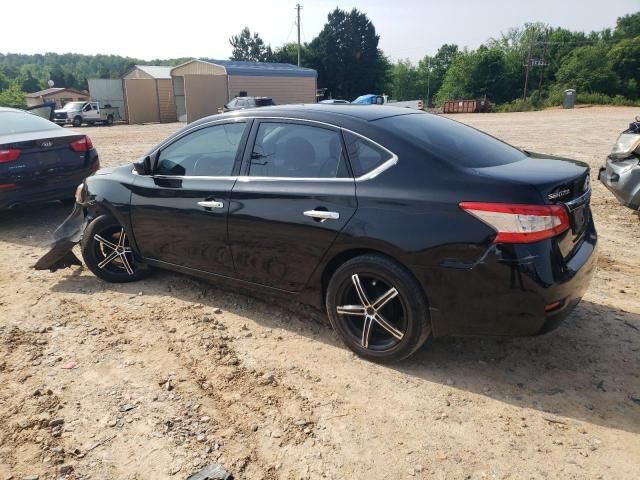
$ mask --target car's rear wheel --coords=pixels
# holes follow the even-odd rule
[[[121,283],[139,280],[148,274],[148,268],[137,261],[132,250],[129,239],[124,229],[114,217],[103,215],[93,220],[88,226],[84,233],[82,243],[82,253],[86,266],[98,277],[109,282]]]
[[[109,126],[113,125],[114,119],[112,115],[108,115],[106,120],[106,124]]]
[[[357,257],[343,264],[332,276],[327,289],[326,306],[331,323],[348,347],[362,357],[379,362],[389,362],[398,361],[408,357],[422,346],[430,332],[430,325],[426,298],[420,286],[410,273],[394,261],[382,255],[370,254]]]

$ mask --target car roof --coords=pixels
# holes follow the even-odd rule
[[[245,117],[289,117],[299,119],[322,121],[339,125],[344,122],[351,123],[364,123],[394,116],[423,113],[418,110],[398,107],[374,105],[330,104],[301,104],[297,105],[284,105],[245,109],[207,117],[198,120],[191,125],[196,125],[218,119]]]

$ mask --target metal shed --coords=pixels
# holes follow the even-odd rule
[[[177,118],[170,71],[172,67],[137,65],[124,75],[123,79],[125,108],[127,117],[130,123],[138,124],[143,123],[164,123],[175,122]]]
[[[95,79],[88,79],[89,92],[92,100],[98,102],[102,105],[110,105],[118,108],[119,115],[123,120],[127,120],[124,98],[123,81],[122,79],[117,79],[97,78]]]
[[[315,103],[317,74],[315,70],[282,63],[218,60],[192,60],[172,69],[171,73],[178,120],[191,122],[205,116],[217,113],[220,108],[231,99],[243,93],[249,96],[262,96],[271,97],[276,104],[307,103]]]

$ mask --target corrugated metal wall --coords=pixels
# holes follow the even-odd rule
[[[226,103],[227,95],[227,76],[223,75],[185,75],[184,79],[186,106],[186,117],[188,123],[192,122],[200,118],[218,113],[218,109]]]
[[[113,107],[117,107],[121,118],[127,120],[123,88],[123,80],[119,79],[88,79],[89,92],[92,100],[100,102],[102,105],[109,104]]]
[[[246,91],[248,96],[262,96],[271,97],[277,105],[296,103],[315,103],[316,97],[316,79],[313,77],[286,77],[264,76],[235,76],[229,75],[229,93],[230,99],[238,96],[240,91]]]
[[[176,114],[178,122],[187,122],[186,113],[185,90],[184,81],[184,77],[180,76],[174,76],[173,79],[173,89],[176,108]]]
[[[159,79],[157,82],[157,89],[159,109],[159,121],[163,123],[177,122],[176,105],[173,93],[172,79]]]
[[[127,102],[128,119],[131,124],[151,123],[160,121],[160,112],[155,79],[125,79],[124,83]]]

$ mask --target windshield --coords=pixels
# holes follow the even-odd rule
[[[526,155],[520,150],[487,134],[458,122],[436,115],[424,113],[417,113],[388,117],[375,121],[399,136],[410,140],[438,158],[455,165],[465,167],[478,168],[502,165],[519,161],[525,159]]]
[[[370,104],[374,103],[373,100],[375,96],[371,94],[366,94],[368,95],[364,95],[360,96],[351,102],[353,104]]]
[[[67,111],[76,111],[81,110],[82,106],[87,102],[70,102],[66,104],[65,104],[62,110]]]
[[[4,135],[20,133],[24,133],[47,130],[54,130],[60,128],[55,124],[46,119],[40,117],[26,112],[4,111],[6,112],[0,112],[0,135]]]

